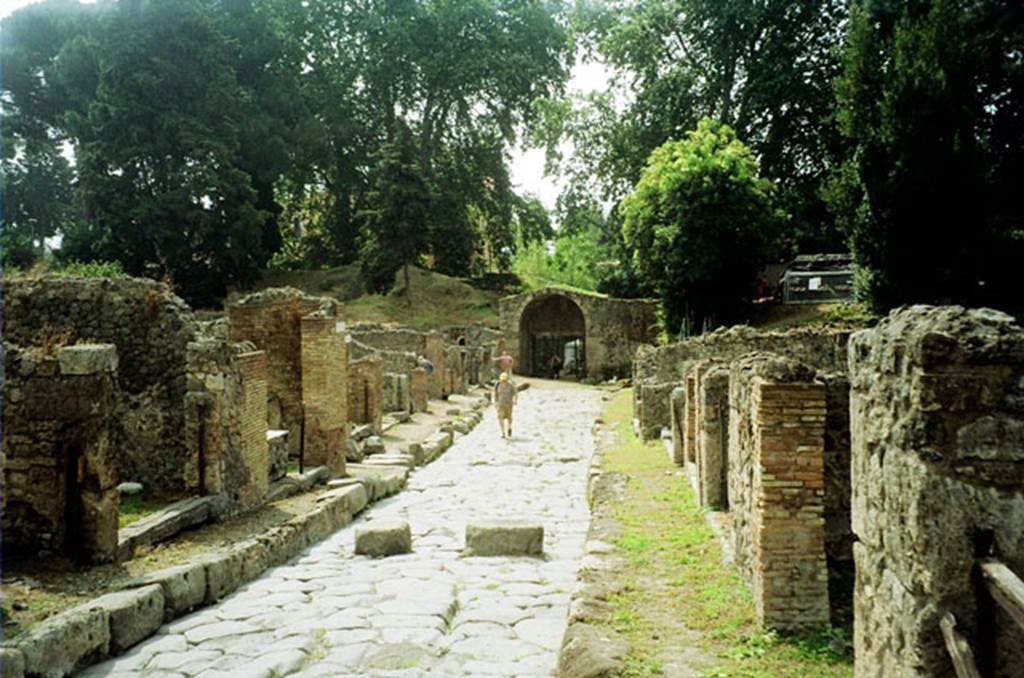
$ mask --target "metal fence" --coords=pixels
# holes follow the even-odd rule
[[[827,271],[791,271],[784,273],[782,284],[782,290],[783,302],[788,304],[842,302],[851,300],[853,293],[853,273],[849,270]]]

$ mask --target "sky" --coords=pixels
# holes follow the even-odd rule
[[[510,168],[512,181],[518,193],[535,195],[549,211],[554,208],[562,183],[559,177],[544,176],[544,151],[540,149],[524,149],[516,146],[512,151]],[[592,62],[577,63],[572,70],[568,88],[570,93],[584,94],[607,87],[610,72],[603,64]],[[16,10],[38,0],[0,0],[0,19]],[[567,141],[562,150],[565,155],[571,154],[571,147]]]

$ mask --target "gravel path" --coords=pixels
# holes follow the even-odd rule
[[[125,655],[88,669],[82,676],[305,676],[550,676],[554,670],[588,524],[588,512],[584,495],[587,470],[593,449],[590,429],[602,403],[600,391],[561,382],[535,382],[520,395],[512,441],[501,440],[492,408],[475,430],[460,439],[442,458],[412,474],[407,490],[370,508],[351,525],[318,544],[290,563],[270,570],[219,603],[172,622]],[[542,522],[545,528],[544,558],[462,557],[466,522],[504,518]],[[353,555],[355,528],[371,520],[406,519],[412,527],[414,553],[375,560]]]

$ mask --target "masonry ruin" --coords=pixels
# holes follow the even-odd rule
[[[4,361],[2,526],[6,557],[56,553],[83,562],[107,562],[115,559],[117,550],[118,510],[117,478],[121,432],[116,417],[121,397],[118,376],[119,359],[115,346],[108,344],[67,346],[52,351],[4,344]]]
[[[847,619],[852,595],[852,561],[849,498],[850,493],[848,383],[845,379],[847,331],[801,329],[787,332],[764,332],[737,326],[660,348],[641,347],[636,355],[634,403],[638,433],[646,440],[666,435],[674,462],[692,469],[698,504],[710,510],[729,511],[731,548],[737,567],[753,590],[759,623],[785,631],[800,631]]]
[[[551,356],[559,356],[566,374],[594,378],[624,377],[630,373],[634,353],[640,345],[655,343],[657,336],[657,303],[652,300],[623,300],[556,288],[548,288],[500,299],[501,326],[506,348],[515,360],[516,372],[530,376],[549,376]]]
[[[647,439],[665,433],[674,462],[689,467],[700,506],[728,511],[728,537],[736,566],[752,588],[759,623],[785,631],[801,631],[853,619],[857,676],[953,676],[947,636],[954,621],[963,642],[973,647],[984,675],[1013,676],[1024,663],[1024,631],[996,601],[981,571],[998,566],[1016,574],[1024,571],[1024,330],[1010,317],[992,310],[916,306],[895,311],[875,328],[858,332],[806,329],[775,333],[736,327],[668,346],[639,350],[635,365],[636,427]]]

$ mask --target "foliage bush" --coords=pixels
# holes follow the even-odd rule
[[[660,296],[668,331],[690,334],[744,319],[760,268],[769,260],[776,243],[776,231],[782,215],[774,206],[774,184],[758,176],[758,163],[749,149],[737,139],[731,128],[719,122],[704,118],[684,139],[665,143],[651,154],[646,168],[633,193],[622,202],[621,210],[624,217],[623,234],[638,273]]]

